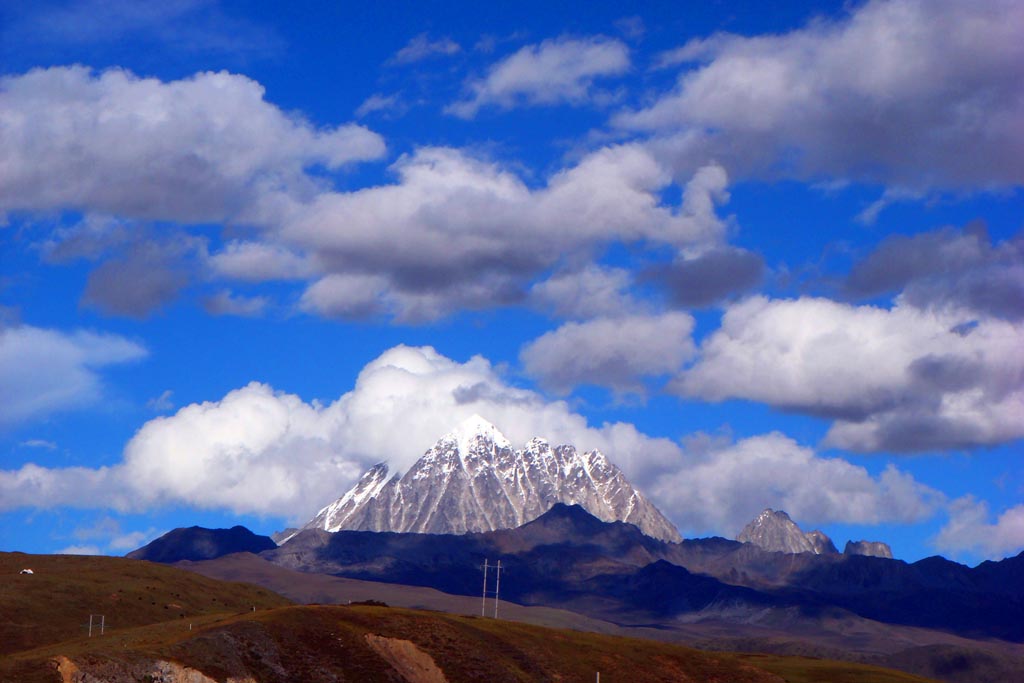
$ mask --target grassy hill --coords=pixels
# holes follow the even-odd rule
[[[74,638],[85,635],[90,614],[103,615],[108,629],[121,629],[171,620],[189,621],[205,615],[248,611],[288,605],[290,601],[265,588],[211,579],[163,565],[120,558],[61,555],[28,555],[21,553],[0,553],[0,655]],[[26,568],[35,572],[29,576],[19,572]]]
[[[468,681],[592,681],[599,670],[603,681],[728,681],[759,683],[830,681],[837,683],[911,683],[925,680],[910,675],[859,665],[795,657],[703,652],[671,644],[442,613],[371,606],[294,605],[266,590],[243,584],[221,582],[175,568],[116,558],[0,554],[0,610],[5,651],[0,658],[0,680],[28,683],[67,680],[129,681],[154,680],[224,681],[230,678],[258,681],[335,681],[433,683]],[[109,630],[101,637],[86,638],[81,627],[89,613],[106,613]],[[16,572],[30,566],[36,573],[27,577]]]

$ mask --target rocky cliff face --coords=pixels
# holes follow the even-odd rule
[[[475,415],[436,443],[403,475],[390,477],[385,463],[370,469],[351,490],[319,512],[305,527],[329,531],[352,530],[459,534],[517,527],[540,516],[557,503],[578,504],[603,521],[622,521],[636,525],[646,535],[666,541],[682,540],[676,528],[628,482],[623,473],[599,451],[580,452],[571,445],[552,446],[542,438],[534,438],[518,450],[490,423]]]
[[[813,553],[820,555],[825,554],[836,554],[838,551],[832,540],[825,534],[817,529],[806,533],[805,536],[811,544]]]
[[[843,552],[846,555],[857,555],[879,557],[893,559],[893,555],[890,546],[883,542],[861,540],[856,542],[851,540],[847,542]]]
[[[744,528],[736,538],[739,542],[750,543],[772,552],[793,553],[834,554],[838,552],[830,538],[820,531],[803,532],[797,524],[785,512],[766,509]]]

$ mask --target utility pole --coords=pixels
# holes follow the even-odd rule
[[[485,616],[487,588],[488,559],[485,558],[485,562],[483,568],[484,572],[483,585],[482,600],[481,613],[481,617]]]
[[[481,616],[486,616],[486,598],[489,593],[494,594],[494,618],[498,618],[498,606],[500,586],[500,578],[501,572],[504,568],[500,560],[494,565],[490,565],[487,558],[483,566],[484,574],[481,608]],[[495,570],[495,588],[492,592],[488,590],[488,572],[491,568]]]
[[[500,586],[500,578],[502,567],[500,559],[499,559],[497,564],[496,571],[496,582],[494,606],[494,618],[497,619],[498,617],[498,610]]]

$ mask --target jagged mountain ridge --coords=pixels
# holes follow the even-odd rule
[[[838,549],[830,538],[820,530],[805,532],[793,521],[785,511],[767,508],[745,527],[735,539],[740,542],[753,544],[764,550],[789,554],[810,553],[817,555],[833,555],[838,553]],[[893,559],[891,548],[885,542],[871,541],[851,541],[846,542],[843,554],[849,556],[866,556]]]
[[[676,543],[682,539],[676,529],[648,500],[633,487],[620,470],[598,451],[579,452],[572,444],[553,447],[544,439],[533,438],[519,451],[491,423],[474,415],[431,447],[404,475],[389,477],[388,465],[381,463],[366,472],[357,484],[339,499],[324,508],[302,528],[332,531],[349,530],[460,534],[518,527],[540,516],[557,503],[578,504],[602,521],[624,521],[638,527],[646,536]]]

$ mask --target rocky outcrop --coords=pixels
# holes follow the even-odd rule
[[[884,542],[860,540],[855,542],[851,540],[847,542],[843,552],[846,555],[855,555],[877,557],[893,559],[893,555],[890,546]]]

